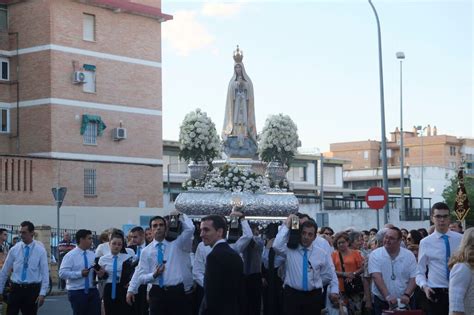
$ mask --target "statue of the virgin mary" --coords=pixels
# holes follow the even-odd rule
[[[254,98],[253,85],[251,80],[246,73],[244,66],[242,62],[243,56],[242,52],[237,45],[237,48],[234,52],[234,72],[228,86],[225,112],[224,125],[222,135],[224,142],[228,144],[228,138],[236,138],[238,147],[242,148],[250,146],[256,146],[257,138],[255,119]],[[252,144],[245,145],[250,140]]]

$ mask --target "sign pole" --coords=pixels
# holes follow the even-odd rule
[[[379,210],[381,209],[376,209],[376,214],[377,226],[377,230],[380,230],[379,213]]]

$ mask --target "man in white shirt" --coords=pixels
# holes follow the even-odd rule
[[[331,279],[331,292],[329,293],[331,301],[337,303],[338,299],[338,285],[337,281],[333,283],[332,279],[338,279],[333,275],[334,268],[329,255],[322,248],[312,245],[317,236],[317,224],[312,220],[306,220],[300,227],[300,243],[296,249],[289,249],[287,245],[289,237],[289,231],[293,219],[297,215],[290,215],[287,220],[278,233],[272,246],[276,252],[286,256],[286,267],[284,285],[284,314],[293,315],[320,314],[323,301],[322,289],[323,287],[323,279]]]
[[[75,315],[101,315],[101,304],[98,290],[93,286],[94,274],[94,269],[99,278],[103,276],[105,272],[103,268],[95,267],[95,254],[90,250],[92,243],[92,232],[89,230],[81,229],[76,232],[76,237],[77,247],[66,254],[63,259],[59,272],[60,278],[65,279],[68,292],[68,297]]]
[[[182,226],[182,232],[175,240],[169,241],[165,239],[167,231],[167,222],[163,217],[157,216],[150,220],[150,227],[155,230],[155,238],[142,252],[138,266],[134,272],[138,275],[133,277],[127,293],[127,302],[130,304],[134,299],[134,294],[138,284],[151,284],[151,289],[149,293],[149,299],[150,315],[172,314],[181,315],[187,315],[191,314],[191,309],[189,301],[185,294],[185,288],[184,283],[186,276],[184,272],[186,268],[187,260],[191,251],[194,226],[192,222],[185,214],[181,214],[174,210],[170,215],[179,216]]]
[[[0,274],[0,302],[3,298],[3,290],[11,269],[13,269],[11,276],[12,288],[7,302],[8,306],[7,315],[18,315],[21,309],[22,315],[36,315],[38,308],[43,305],[45,296],[49,285],[49,274],[47,253],[42,243],[34,240],[34,224],[28,221],[25,221],[20,224],[20,234],[22,241],[11,248],[6,259]]]
[[[393,227],[387,229],[383,240],[383,247],[377,248],[370,254],[369,267],[369,271],[373,280],[371,292],[374,296],[374,311],[375,315],[381,315],[383,311],[397,306],[398,298],[404,305],[409,305],[411,297],[416,287],[416,259],[412,252],[406,249],[401,247],[402,235],[400,229]]]
[[[145,237],[145,233],[144,229],[140,226],[136,226],[130,230],[132,237],[132,241],[133,245],[129,247],[135,251],[135,256],[136,262],[137,264],[141,256],[142,251],[145,249],[146,245]],[[144,315],[148,314],[148,304],[146,296],[147,294],[147,287],[144,283],[138,287],[137,292],[135,296],[135,303],[133,303],[133,308],[134,314],[139,315]]]
[[[429,310],[432,315],[447,315],[449,311],[449,297],[448,293],[449,281],[449,274],[448,263],[450,256],[458,250],[462,238],[461,234],[449,230],[450,218],[450,209],[445,203],[439,202],[433,205],[431,211],[435,229],[433,233],[421,240],[419,247],[418,260],[418,269],[416,279],[416,284],[422,288],[428,299],[428,304]],[[428,277],[425,276],[428,269]]]

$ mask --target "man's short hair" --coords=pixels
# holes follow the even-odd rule
[[[449,207],[446,203],[442,202],[438,202],[434,204],[433,205],[431,209],[431,213],[433,214],[435,210],[435,209],[442,210],[448,210],[448,212],[450,212],[450,208]]]
[[[20,226],[23,227],[27,227],[27,228],[29,232],[33,232],[35,229],[34,224],[32,222],[28,221],[24,221],[20,223]]]
[[[88,235],[92,235],[92,232],[89,230],[83,229],[81,229],[77,231],[75,237],[77,245],[78,244],[80,244],[80,240],[83,239],[87,238]]]
[[[209,215],[203,218],[202,218],[201,222],[206,221],[211,221],[212,223],[213,228],[217,230],[219,229],[223,229],[223,236],[226,234],[227,230],[227,224],[225,218],[220,215]]]
[[[301,230],[302,232],[303,228],[314,228],[315,232],[315,236],[317,234],[318,228],[317,224],[314,220],[310,219],[306,221],[301,225]]]
[[[387,229],[390,230],[396,231],[398,238],[398,240],[402,239],[402,234],[401,230],[397,227],[393,226],[395,227],[391,227]]]
[[[4,234],[2,233],[7,232],[8,234],[8,231],[4,228],[0,228],[0,234]]]
[[[130,231],[131,233],[135,233],[138,232],[140,234],[144,234],[144,231],[142,227],[140,226],[135,226],[137,227],[133,227]]]
[[[167,222],[165,218],[161,216],[156,216],[152,217],[149,221],[149,225],[150,229],[152,226],[152,222],[158,220],[162,220],[164,223],[166,229],[167,225]]]

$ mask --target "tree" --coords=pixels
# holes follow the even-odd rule
[[[470,204],[471,209],[465,219],[467,227],[474,226],[474,208],[473,210],[474,202],[474,177],[464,176],[464,180],[466,191]],[[442,194],[443,198],[450,208],[450,209],[454,209],[455,202],[458,185],[458,176],[457,174],[451,178],[450,183],[444,190]],[[453,211],[454,220],[458,220]]]

